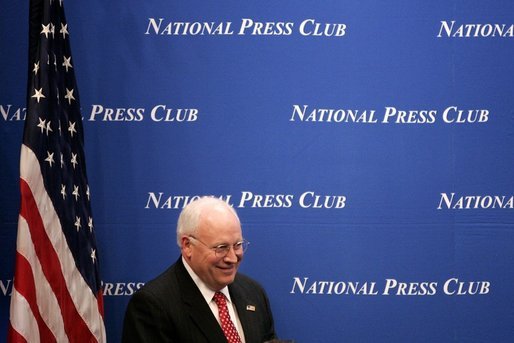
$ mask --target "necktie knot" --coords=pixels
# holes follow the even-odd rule
[[[241,343],[239,335],[231,319],[229,314],[225,295],[220,292],[216,292],[213,298],[214,302],[217,304],[218,308],[220,321],[222,330],[229,343]]]
[[[218,291],[219,292],[216,292],[213,298],[215,302],[218,306],[218,307],[222,306],[226,306],[226,298],[224,294]]]

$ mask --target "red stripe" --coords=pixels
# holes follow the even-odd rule
[[[27,340],[15,330],[14,329],[11,325],[10,321],[9,323],[8,330],[7,342],[10,343],[27,343]]]
[[[37,305],[35,284],[30,263],[28,262],[26,258],[17,252],[16,255],[16,268],[14,282],[14,287],[18,293],[20,293],[27,301],[30,307],[38,325],[40,338],[42,342],[56,342],[56,339],[42,318]]]
[[[52,245],[47,235],[33,195],[27,183],[21,178],[20,183],[22,198],[20,214],[27,221],[36,253],[42,267],[43,272],[49,283],[56,297],[61,310],[64,323],[64,328],[70,342],[95,342],[96,339],[78,312],[68,291],[64,277],[60,268],[59,256]]]
[[[104,318],[104,309],[103,296],[102,294],[103,290],[101,287],[100,289],[96,295],[99,312],[102,318],[102,321]]]

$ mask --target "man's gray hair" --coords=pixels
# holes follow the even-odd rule
[[[222,207],[234,214],[239,222],[239,218],[234,208],[222,199],[210,196],[203,196],[191,202],[184,207],[179,216],[177,224],[177,243],[180,248],[181,246],[181,237],[185,235],[195,235],[198,227],[200,216],[203,210],[207,208]]]

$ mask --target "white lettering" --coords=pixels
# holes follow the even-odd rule
[[[323,196],[321,195],[317,195],[311,191],[307,191],[302,194],[299,199],[299,205],[303,208],[311,208],[320,209],[322,208],[329,209],[333,208],[338,209],[343,209],[346,205],[346,196],[340,195],[327,195]]]
[[[478,23],[474,24],[462,24],[455,26],[456,21],[452,20],[450,23],[447,21],[442,21],[437,36],[439,38],[443,37],[460,38],[475,38],[480,37],[484,38],[491,37],[500,37],[504,38],[509,37],[514,37],[514,24],[506,25],[508,24],[494,24],[490,23],[482,24]]]
[[[445,209],[459,210],[478,209],[514,209],[514,195],[466,195],[455,197],[455,193],[453,192],[449,195],[446,193],[440,193],[440,200],[437,208],[438,210]]]
[[[134,294],[139,289],[144,286],[144,283],[140,282],[139,283],[133,282],[124,283],[124,282],[113,283],[107,282],[106,283],[102,282],[103,294],[105,296],[130,296]]]
[[[477,281],[463,282],[456,278],[451,278],[445,282],[443,288],[443,292],[447,295],[456,295],[460,296],[467,295],[484,295],[489,293],[491,284],[489,281]]]
[[[4,105],[0,105],[0,111],[1,115],[5,122],[6,121],[21,121],[25,120],[26,114],[26,108],[16,108],[15,110],[11,104],[5,106],[4,108]]]
[[[163,18],[159,18],[157,23],[156,18],[148,18],[148,24],[147,29],[144,34],[147,35],[151,34],[158,35],[190,35],[194,36],[199,35],[232,35],[231,22],[168,22],[163,25]]]
[[[11,296],[12,294],[13,283],[11,279],[5,281],[0,279],[0,289],[3,295],[6,296]]]
[[[377,120],[374,118],[375,112],[374,110],[363,110],[365,111],[357,110],[333,109],[315,108],[311,110],[307,105],[299,106],[301,105],[293,105],[293,111],[289,121],[293,121],[297,120],[304,122],[324,122],[347,123],[371,123],[369,124],[377,123]]]
[[[443,121],[447,123],[456,123],[460,124],[465,123],[484,123],[488,121],[489,111],[485,109],[469,110],[460,110],[455,106],[450,106],[444,110],[443,115]]]
[[[319,36],[328,37],[341,37],[345,35],[347,27],[346,24],[340,23],[318,23],[313,19],[306,19],[300,24],[299,29],[300,34],[304,36],[312,36],[321,37]]]
[[[150,116],[153,121],[158,122],[164,121],[165,122],[193,122],[198,120],[199,109],[177,109],[167,108],[166,105],[156,105],[152,110]]]

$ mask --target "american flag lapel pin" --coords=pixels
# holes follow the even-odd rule
[[[254,305],[247,305],[246,308],[247,311],[250,311],[255,312],[256,309]]]

